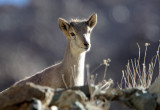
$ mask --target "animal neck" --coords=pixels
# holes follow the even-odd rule
[[[67,72],[63,74],[67,75],[67,77],[68,81],[71,77],[74,81],[73,82],[75,86],[80,86],[84,85],[84,72],[85,56],[86,52],[81,53],[79,52],[80,53],[73,52],[75,51],[71,48],[70,44],[70,40],[69,42],[68,40],[67,45],[64,58],[62,62],[65,72],[66,70]]]

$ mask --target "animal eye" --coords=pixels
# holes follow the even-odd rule
[[[75,36],[75,35],[72,31],[70,34],[71,36]]]

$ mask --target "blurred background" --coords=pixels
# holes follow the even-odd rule
[[[96,13],[98,14],[98,24],[94,29],[91,36],[91,42],[92,46],[91,51],[87,53],[86,60],[86,64],[90,64],[90,71],[91,71],[102,63],[104,58],[105,59],[111,58],[110,66],[108,67],[107,74],[107,79],[112,78],[115,83],[120,82],[122,74],[122,69],[125,69],[127,63],[129,59],[138,58],[138,51],[137,42],[141,47],[141,55],[143,61],[143,57],[145,48],[144,44],[148,42],[151,44],[148,48],[147,56],[147,60],[149,63],[154,54],[155,56],[157,50],[160,38],[160,0],[92,0],[0,0],[0,91],[5,89],[24,77],[29,76],[63,59],[66,43],[66,38],[60,30],[58,24],[58,18],[61,17],[69,20],[72,18],[80,18],[78,19],[88,18],[91,14]],[[102,66],[94,73],[98,73],[98,80],[101,80],[100,76],[103,76],[104,66]],[[158,70],[159,69],[155,70],[155,74],[157,74]]]

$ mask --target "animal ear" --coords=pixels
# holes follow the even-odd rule
[[[90,28],[94,28],[94,27],[97,23],[97,14],[96,13],[92,15],[87,22],[87,23]]]
[[[67,21],[61,18],[59,18],[59,25],[60,29],[64,32],[65,36],[69,39],[70,38],[69,35],[68,31],[70,26]]]
[[[69,25],[67,21],[61,18],[59,18],[59,25],[60,29],[64,32],[67,32],[69,28]]]

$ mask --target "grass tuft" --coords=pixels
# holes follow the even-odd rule
[[[149,87],[151,84],[154,70],[157,63],[158,61],[159,67],[159,76],[160,74],[160,63],[159,54],[160,44],[159,44],[156,55],[152,57],[151,62],[148,64],[146,64],[147,50],[149,45],[150,45],[149,43],[145,43],[145,52],[143,62],[141,66],[140,62],[141,58],[140,51],[140,47],[138,43],[137,44],[139,51],[139,56],[137,60],[136,58],[134,59],[128,60],[128,62],[126,66],[126,69],[124,70],[122,70],[122,76],[120,86],[118,83],[118,87],[122,89],[123,87],[126,88],[134,88],[145,89],[149,88]],[[148,69],[147,67],[148,65]]]

